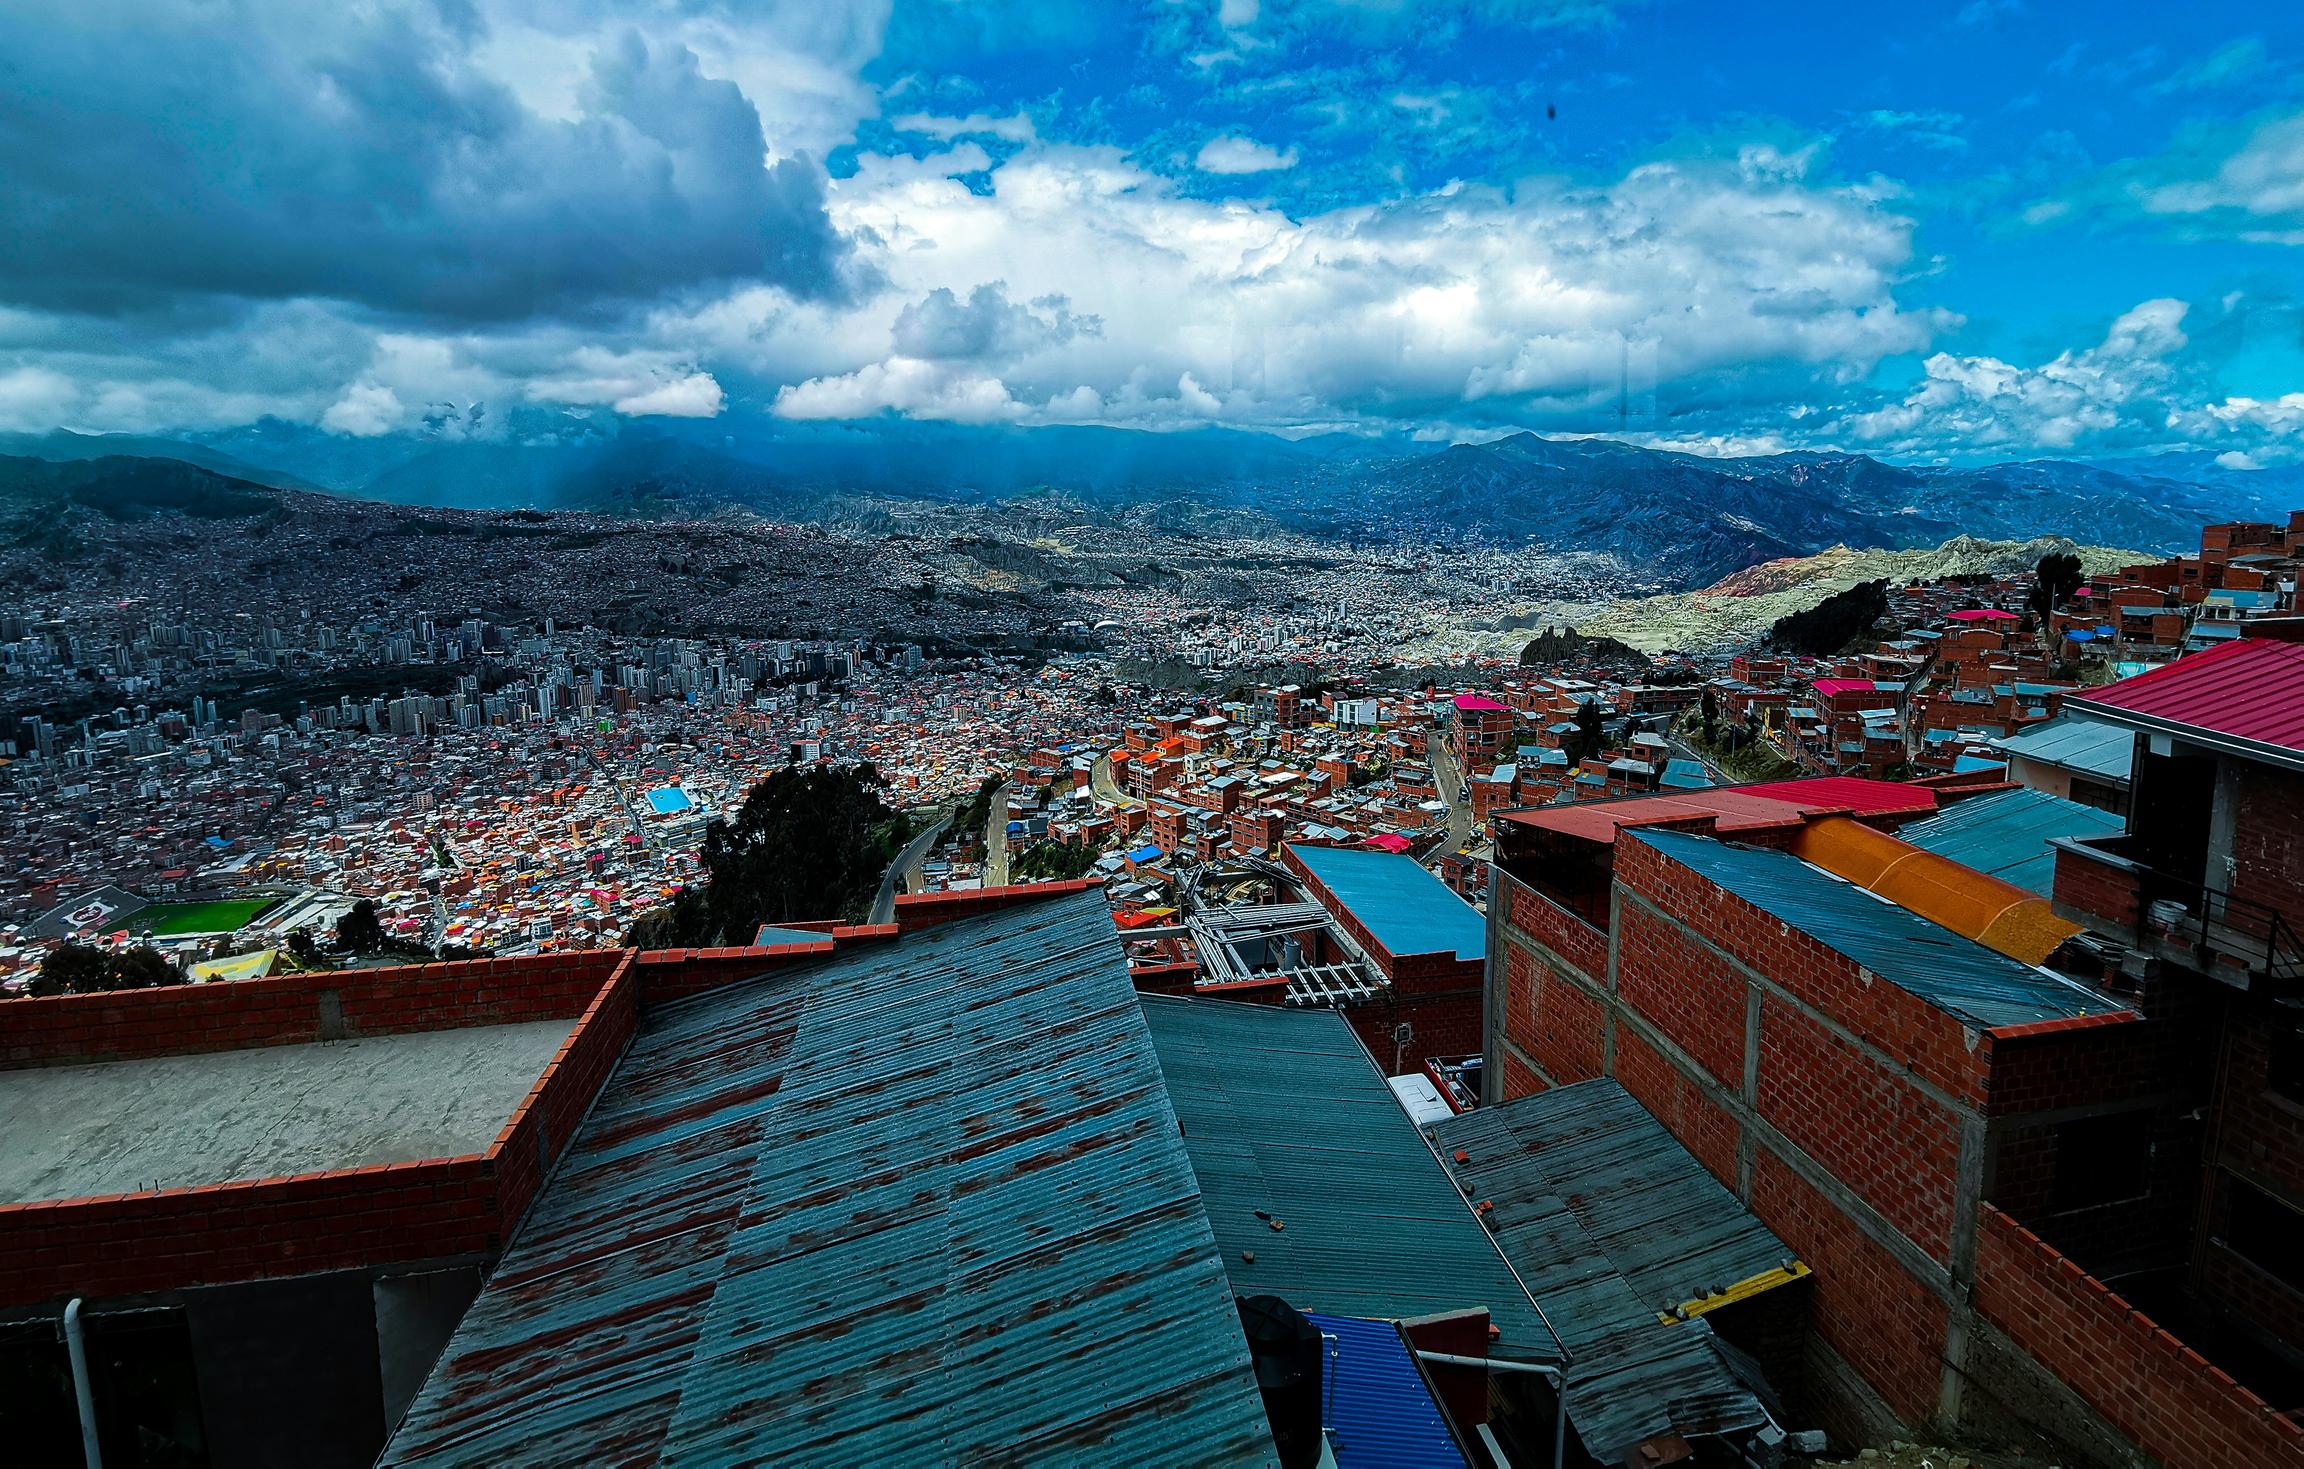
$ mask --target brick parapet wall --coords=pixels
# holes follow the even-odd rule
[[[82,1064],[568,1017],[577,1023],[484,1154],[118,1195],[0,1205],[0,1307],[51,1305],[76,1295],[106,1298],[412,1261],[487,1256],[500,1250],[579,1126],[651,1006],[832,954],[849,945],[890,941],[906,926],[834,926],[822,943],[639,952],[621,949],[310,974],[129,992],[0,1002],[0,1068]],[[915,906],[915,927],[1097,886],[1076,882],[999,888]],[[1444,998],[1463,1014],[1434,1010],[1434,1031],[1447,1036],[1446,1012],[1477,1046],[1477,993]]]
[[[491,1145],[486,1157],[497,1179],[496,1213],[501,1236],[507,1239],[565,1148],[637,1031],[642,1005],[638,955],[629,950]]]
[[[1999,1210],[1987,1205],[1982,1208],[1973,1301],[1977,1310],[2148,1454],[2175,1469],[2203,1466],[2304,1466],[2304,1430]]]
[[[577,1016],[583,1012],[626,954],[624,950],[597,950],[516,958],[308,973],[259,979],[97,994],[0,1001],[0,1069],[93,1063]]]
[[[470,1156],[197,1187],[0,1206],[0,1307],[60,1302],[74,1296],[107,1298],[217,1283],[485,1253],[498,1247],[501,1229],[495,1176],[485,1157]]]
[[[1048,883],[1007,885],[972,890],[900,895],[895,899],[896,928],[905,934],[948,922],[1030,902],[1036,902],[1102,886],[1100,877]]]

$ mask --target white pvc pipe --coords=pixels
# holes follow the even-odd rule
[[[82,1437],[86,1469],[101,1469],[102,1463],[84,1331],[81,1320],[82,1299],[76,1296],[68,1303],[62,1318],[72,1373]]]

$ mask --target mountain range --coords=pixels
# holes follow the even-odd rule
[[[1229,526],[1245,512],[1294,531],[1356,540],[1466,542],[1612,554],[1663,583],[1699,587],[1742,567],[1839,545],[1896,549],[1935,545],[1959,533],[2009,541],[2051,534],[2154,552],[2194,547],[2206,522],[2286,516],[2289,501],[2304,499],[2304,470],[2236,471],[2200,454],[2101,462],[2034,460],[1970,467],[1911,467],[1844,452],[1713,458],[1594,438],[1548,438],[1531,433],[1453,446],[1337,434],[1296,439],[1221,429],[1158,433],[1088,426],[1027,429],[886,421],[819,425],[756,421],[603,422],[525,408],[493,417],[480,408],[439,413],[424,432],[356,439],[278,420],[169,438],[64,433],[0,435],[0,454],[53,463],[177,462],[238,485],[450,508],[561,510],[685,520],[736,511],[790,522],[834,519],[875,498],[983,503],[1055,495],[1078,500],[1084,510],[1159,514],[1172,526],[1204,513]]]

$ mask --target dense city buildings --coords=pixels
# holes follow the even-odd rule
[[[195,983],[8,1001],[7,1280],[0,1337],[44,1373],[66,1308],[104,1355],[173,1386],[137,1396],[112,1367],[84,1387],[101,1437],[189,1432],[219,1464],[306,1444],[306,1462],[564,1462],[580,1443],[817,1463],[839,1446],[1036,1443],[1069,1460],[1266,1462],[1267,1445],[1415,1428],[1428,1463],[1748,1462],[1928,1435],[2106,1466],[2304,1462],[2289,1245],[2304,1197],[2287,1097],[2304,965],[2304,668],[2284,529],[2214,527],[2199,561],[2265,579],[2218,636],[2226,571],[2141,566],[2082,580],[2045,608],[2022,576],[1901,587],[1831,656],[1760,647],[1720,660],[1563,643],[1553,657],[1402,671],[1355,658],[1147,681],[1157,650],[954,655],[900,642],[659,637],[419,619],[383,638],[406,687],[236,715],[200,694],[17,730],[13,962],[23,984],[65,943],[173,956]],[[631,921],[702,875],[701,843],[767,771],[871,763],[920,825],[862,922],[827,914],[715,950],[620,948]],[[999,1300],[1071,1337],[1095,1310],[1139,1313],[1161,1349],[1114,1354],[1093,1402],[1066,1387],[1075,1353],[1027,1349]],[[2160,584],[2203,587],[2173,639],[2052,636],[2073,610]],[[1257,1384],[1267,1331],[1332,1342],[1310,1426]],[[938,1353],[920,1414],[889,1419],[835,1388],[861,1359],[874,1379],[919,1352],[924,1309]],[[287,1342],[297,1411],[262,1413],[248,1368]],[[82,1388],[61,1373],[33,1415],[46,1443],[71,1443]],[[162,679],[194,630],[169,622],[126,645]],[[654,1379],[713,1385],[649,1394],[615,1365],[636,1340]],[[1045,1189],[1090,1168],[1091,1213],[1048,1207]],[[366,899],[386,940],[365,950],[335,936]],[[977,1245],[1022,1228],[1042,1243],[994,1264]],[[981,1284],[919,1295],[914,1271]]]

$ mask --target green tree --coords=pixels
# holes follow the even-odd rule
[[[1011,880],[1028,882],[1041,881],[1067,881],[1084,877],[1094,866],[1099,854],[1096,848],[1084,843],[1045,841],[1031,846],[1010,863]]]
[[[48,954],[26,992],[34,996],[82,994],[162,987],[186,982],[183,971],[156,950],[144,945],[116,951],[68,942]]]
[[[639,917],[626,939],[641,948],[747,944],[761,925],[834,918],[856,921],[866,914],[884,871],[910,835],[908,820],[883,800],[886,787],[873,765],[856,766],[790,766],[773,772],[751,790],[732,822],[717,819],[707,826],[700,857],[707,878],[682,889],[671,904]]]
[[[356,901],[349,911],[340,916],[335,926],[336,943],[347,952],[358,954],[374,953],[384,947],[385,937],[375,902],[371,899],[363,898]]]
[[[1704,742],[1708,745],[1716,744],[1718,740],[1719,701],[1716,689],[1708,683],[1701,693],[1701,717]]]

